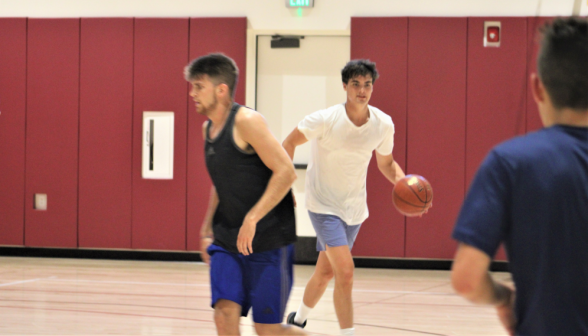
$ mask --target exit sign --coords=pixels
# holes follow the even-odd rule
[[[286,0],[286,7],[296,8],[303,7],[314,7],[314,0]]]

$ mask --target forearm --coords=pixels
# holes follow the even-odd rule
[[[200,233],[201,237],[213,236],[212,225],[212,221],[217,208],[219,202],[218,195],[214,186],[211,187],[208,207],[202,224]]]
[[[404,172],[396,162],[397,161],[392,161],[392,163],[390,164],[383,165],[379,166],[379,168],[381,172],[391,183],[396,184],[396,182],[405,176]]]
[[[287,141],[284,141],[282,144],[283,147],[287,153],[291,160],[293,160],[294,155],[296,146],[295,146],[291,143]]]
[[[250,210],[247,215],[248,219],[258,222],[262,218],[280,202],[290,190],[292,185],[296,178],[296,175],[293,167],[287,167],[287,169],[283,169],[280,171],[274,172],[268,183],[268,184],[264,193],[256,204]]]

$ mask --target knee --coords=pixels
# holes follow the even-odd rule
[[[215,324],[218,326],[222,326],[227,324],[234,320],[235,320],[235,311],[227,308],[220,307],[216,307],[214,311],[214,316]]]
[[[318,277],[321,281],[323,283],[327,283],[334,277],[334,273],[332,269],[330,268],[326,269],[324,269],[316,270]]]
[[[280,334],[280,330],[283,326],[280,324],[269,324],[255,323],[255,330],[257,334],[261,336],[268,335],[275,335]]]
[[[343,267],[339,269],[336,275],[336,283],[346,286],[351,286],[353,283],[354,266],[350,266],[348,267]]]

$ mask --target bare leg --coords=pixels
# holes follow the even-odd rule
[[[255,323],[255,329],[257,334],[261,336],[268,335],[308,335],[304,330],[296,326],[281,324],[269,324]]]
[[[327,247],[326,255],[334,272],[335,279],[334,300],[335,309],[341,329],[353,328],[353,315],[352,292],[353,282],[354,264],[351,253],[348,246],[344,246],[332,247]]]
[[[306,286],[303,298],[303,302],[307,307],[314,308],[324,293],[331,279],[333,278],[334,274],[325,251],[321,251],[313,274]]]
[[[216,302],[214,309],[214,318],[217,330],[218,335],[240,335],[239,326],[240,319],[241,313],[241,306],[235,302],[228,300],[221,299]]]

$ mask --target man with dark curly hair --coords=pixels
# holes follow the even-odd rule
[[[368,216],[366,196],[366,179],[369,162],[375,150],[378,167],[382,174],[394,185],[405,174],[394,160],[392,153],[394,141],[394,125],[390,116],[375,107],[368,105],[378,74],[375,63],[363,59],[349,61],[341,72],[343,87],[347,94],[346,102],[311,114],[305,117],[283,142],[283,146],[292,159],[296,147],[311,140],[312,152],[306,175],[306,206],[309,211],[310,218],[317,235],[317,250],[320,251],[315,271],[305,289],[303,300],[297,312],[290,313],[287,320],[291,324],[304,327],[310,310],[317,304],[331,279],[335,277],[334,304],[342,335],[354,335],[353,320],[352,290],[354,266],[351,250],[362,223]]]

